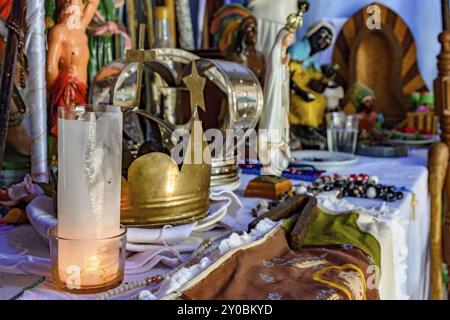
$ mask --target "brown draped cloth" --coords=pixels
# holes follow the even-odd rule
[[[51,120],[51,134],[56,137],[58,133],[57,129],[58,107],[69,107],[77,105],[82,105],[87,103],[88,85],[78,80],[71,70],[61,70],[57,79],[51,86],[49,90],[50,95],[51,107],[50,122]]]
[[[188,300],[354,300],[379,300],[379,294],[375,284],[375,269],[373,264],[364,252],[351,246],[322,247],[310,247],[295,251],[289,248],[285,229],[281,229],[261,244],[236,253],[194,286],[183,293],[182,298]]]

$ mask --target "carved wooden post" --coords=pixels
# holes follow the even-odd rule
[[[438,38],[443,48],[438,57],[438,76],[434,83],[435,101],[435,110],[440,119],[442,134],[442,140],[445,144],[439,144],[430,150],[429,163],[430,173],[429,186],[431,205],[430,245],[431,263],[431,290],[433,299],[443,299],[444,293],[442,274],[442,263],[443,259],[450,266],[450,166],[448,166],[450,142],[450,13],[448,0],[442,0],[442,9],[443,31]],[[437,193],[442,184],[439,176],[445,167],[447,171],[445,182],[445,200],[446,204],[444,220],[444,224],[442,227],[442,197]],[[438,161],[444,161],[445,163],[441,163]]]
[[[437,143],[431,148],[429,154],[429,161],[428,165],[430,169],[429,182],[429,190],[431,202],[430,207],[430,254],[431,264],[430,268],[431,276],[431,292],[433,300],[441,300],[444,296],[442,273],[442,197],[446,174],[447,173],[449,157],[449,147],[444,143]]]
[[[438,77],[434,83],[434,88],[436,99],[436,112],[440,119],[442,134],[442,141],[450,145],[450,70],[450,31],[445,31],[439,35],[439,40],[442,45],[442,50],[438,57]]]

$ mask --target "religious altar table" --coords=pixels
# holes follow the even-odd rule
[[[427,299],[429,287],[428,239],[429,231],[429,213],[427,155],[427,149],[411,149],[409,157],[397,158],[378,158],[358,157],[358,163],[350,168],[338,172],[343,173],[364,173],[378,176],[382,184],[403,187],[407,190],[403,199],[393,203],[384,203],[378,200],[347,198],[343,201],[336,201],[326,195],[319,196],[319,203],[331,210],[342,211],[353,209],[366,212],[387,227],[380,233],[385,266],[389,261],[392,270],[381,270],[382,276],[390,277],[387,282],[389,289],[381,296],[390,299]],[[50,268],[48,259],[49,253],[48,246],[30,224],[18,227],[0,226],[0,272],[25,274],[33,273],[49,277]],[[259,200],[244,198],[244,191],[247,184],[254,176],[243,174],[241,186],[235,193],[242,203],[239,211],[229,206],[229,212],[222,220],[222,224],[235,232],[246,230],[247,225],[254,218],[250,213]],[[95,295],[76,296],[56,290],[49,280],[47,280],[22,294],[20,299],[96,299]],[[149,269],[140,274],[126,272],[125,281],[133,281],[151,275],[169,272],[173,256],[165,256],[161,253],[157,258]],[[194,234],[198,237],[206,239],[220,231],[215,230]],[[189,259],[189,250],[178,249],[182,259]],[[126,299],[137,292],[130,293],[115,298]],[[135,262],[128,259],[127,266]],[[294,185],[301,182],[293,180]],[[0,291],[7,289],[0,286]],[[176,244],[173,248],[181,248]]]

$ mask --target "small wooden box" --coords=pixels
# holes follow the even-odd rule
[[[274,176],[260,176],[250,181],[245,191],[245,197],[254,198],[262,198],[266,199],[275,200],[279,199],[282,195],[291,190],[293,186],[291,180]]]

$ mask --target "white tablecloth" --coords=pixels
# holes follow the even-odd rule
[[[379,176],[381,184],[404,186],[410,189],[417,197],[416,216],[413,218],[412,193],[407,193],[403,200],[385,205],[391,209],[398,209],[396,214],[392,218],[397,225],[403,226],[403,232],[398,233],[392,246],[407,248],[407,255],[403,266],[396,266],[403,274],[404,281],[401,281],[401,288],[397,288],[402,297],[408,297],[412,299],[427,299],[429,282],[428,247],[429,221],[429,206],[427,186],[428,171],[426,165],[427,153],[425,149],[415,149],[410,151],[410,157],[390,159],[359,157],[358,163],[350,168],[339,172],[346,173],[365,173]],[[0,226],[0,258],[10,255],[25,254],[28,259],[39,261],[48,259],[48,247],[30,225],[16,227]],[[236,230],[245,230],[247,225],[252,218],[249,213],[259,200],[244,198],[243,193],[248,182],[254,176],[243,175],[241,188],[235,193],[242,199],[243,207],[240,213],[234,216],[227,216],[225,222]],[[78,297],[55,291],[48,281],[22,295],[24,299],[59,299],[76,298]],[[382,205],[382,201],[374,200],[347,198],[349,202],[362,207],[369,208]],[[166,267],[159,265],[145,275],[155,274],[170,270]],[[126,275],[126,281],[132,281],[143,277],[144,275]],[[207,238],[208,234],[203,235]],[[381,272],[390,272],[385,270]]]
[[[398,209],[398,215],[394,217],[397,223],[404,226],[406,233],[403,239],[398,239],[405,242],[407,247],[406,281],[403,284],[401,291],[409,296],[410,299],[428,299],[429,281],[429,226],[430,222],[429,209],[428,180],[427,157],[428,156],[427,149],[411,149],[409,157],[401,158],[390,160],[376,158],[360,157],[358,165],[351,169],[349,172],[356,172],[372,174],[379,176],[381,184],[404,186],[410,189],[417,198],[415,218],[413,214],[413,208],[412,193],[406,193],[406,197],[401,201],[387,204],[388,207]],[[366,207],[374,205],[379,205],[380,201],[372,201],[365,199],[348,198],[349,202]]]

